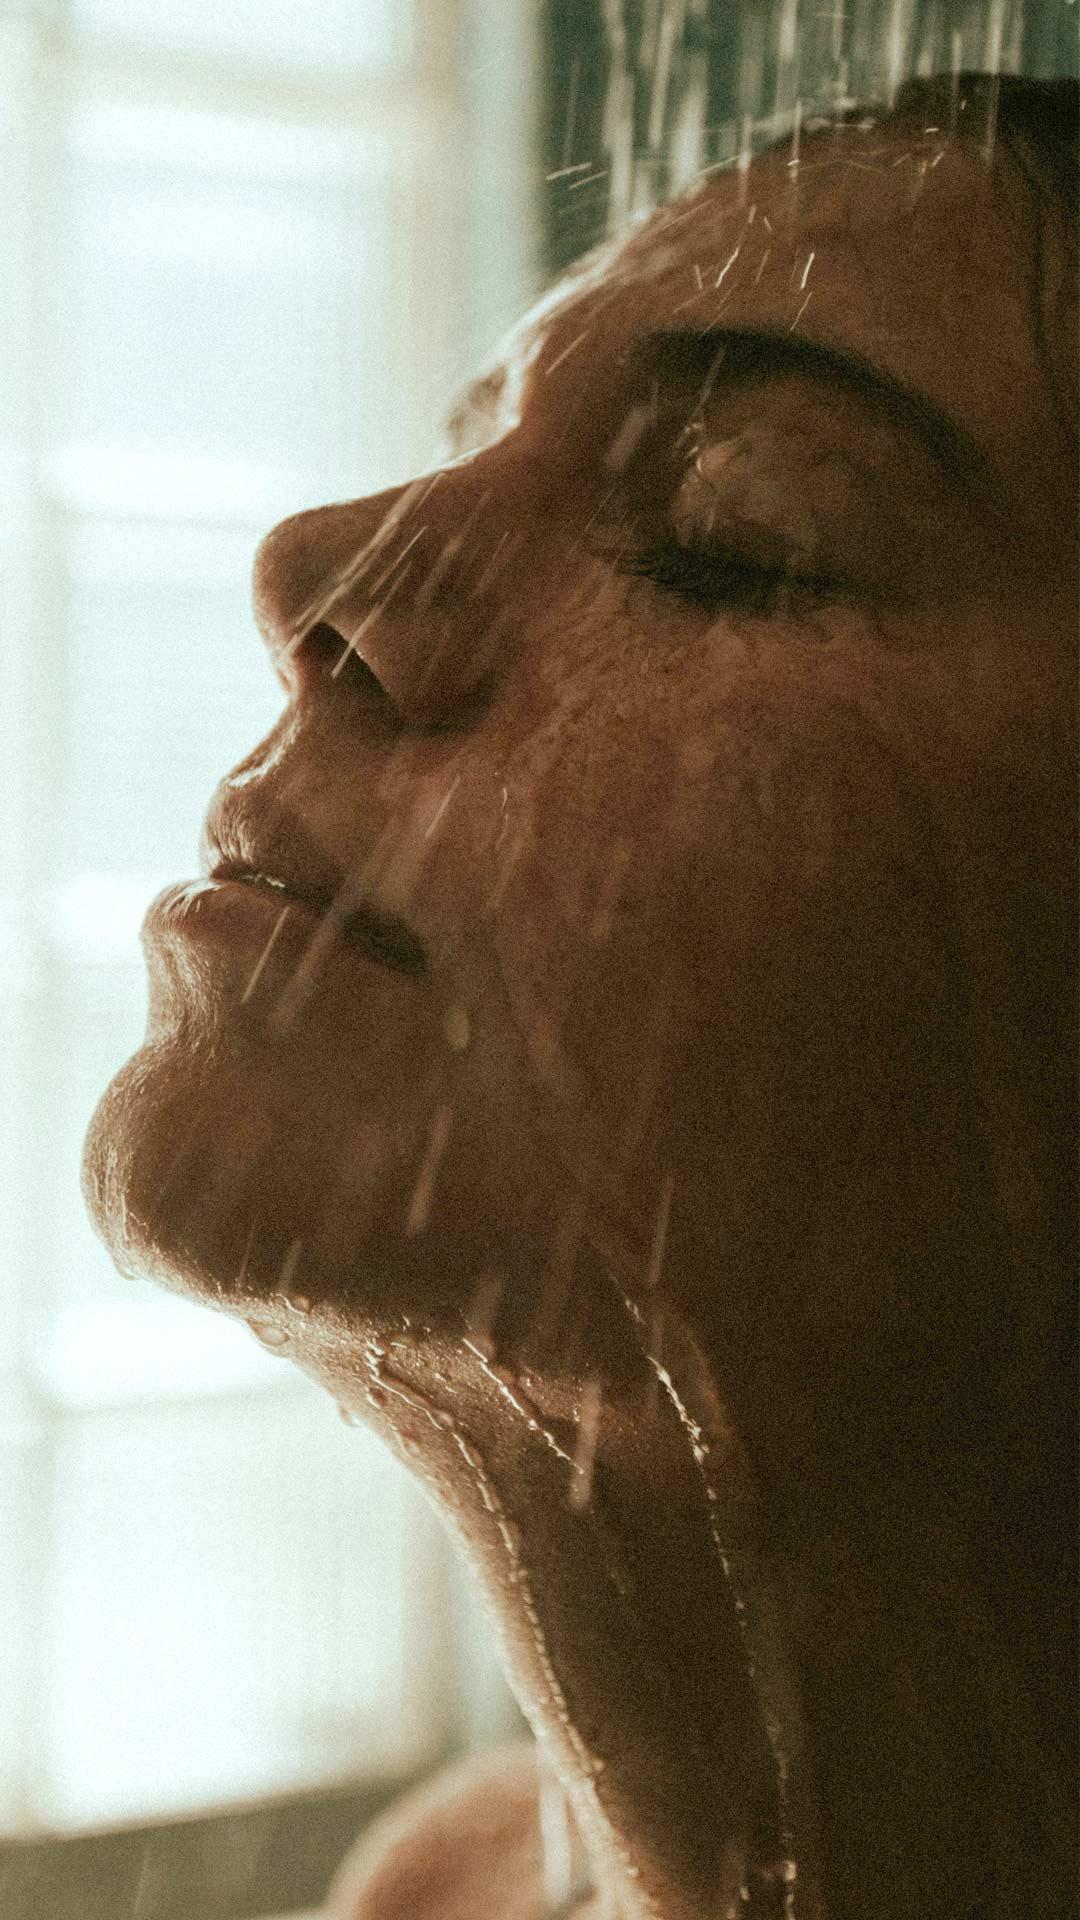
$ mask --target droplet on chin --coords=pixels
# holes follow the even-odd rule
[[[249,1329],[260,1344],[270,1351],[280,1354],[289,1344],[290,1336],[285,1330],[270,1324],[248,1321]]]
[[[358,1427],[363,1424],[362,1417],[351,1408],[344,1403],[338,1403],[337,1410],[342,1423],[351,1428]]]

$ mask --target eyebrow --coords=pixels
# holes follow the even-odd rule
[[[715,384],[736,388],[756,381],[796,373],[834,391],[846,391],[870,406],[891,425],[905,430],[921,443],[941,470],[967,492],[982,496],[988,488],[999,507],[1002,501],[1002,484],[993,463],[960,424],[928,398],[856,352],[838,349],[817,339],[768,330],[718,327],[659,329],[643,338],[635,350],[649,373],[668,381],[702,383],[702,402]]]

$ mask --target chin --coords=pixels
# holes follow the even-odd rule
[[[196,1038],[182,1023],[148,1041],[111,1082],[92,1117],[84,1149],[83,1180],[88,1209],[118,1268],[244,1318],[284,1289],[300,1292],[355,1328],[409,1315],[456,1330],[486,1268],[496,1261],[526,1296],[551,1254],[552,1174],[519,1124],[515,1136],[508,1089],[504,1124],[493,1129],[484,1105],[457,1088],[452,1129],[426,1216],[418,1220],[414,1202],[430,1141],[433,1115],[448,1109],[438,1072],[422,1073],[407,1091],[398,1080],[376,1091],[358,1062],[328,1059],[328,1046],[299,1038],[291,1049],[220,1033]]]

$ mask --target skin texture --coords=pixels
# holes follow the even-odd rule
[[[429,956],[422,980],[374,967],[291,912],[251,984],[280,910],[264,899],[228,938],[207,938],[205,899],[151,913],[148,1041],[104,1096],[87,1142],[87,1197],[118,1262],[250,1320],[408,1459],[444,1508],[493,1607],[513,1685],[573,1804],[599,1889],[623,1920],[1062,1912],[1071,1798],[1067,1411],[1061,1373],[1070,1263],[1076,460],[1059,399],[1075,382],[1063,237],[1006,155],[900,124],[822,133],[676,202],[556,292],[523,327],[461,421],[479,440],[412,488],[298,515],[270,533],[256,560],[255,613],[289,697],[281,723],[214,797],[205,863],[302,874],[406,920]],[[789,575],[715,588],[709,603],[641,569],[673,528],[719,580],[725,553]],[[793,341],[871,363],[903,391],[873,405],[856,379],[793,364]],[[787,343],[782,363],[738,343],[648,345],[651,334],[718,326]]]

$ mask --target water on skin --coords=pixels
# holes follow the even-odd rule
[[[693,1416],[675,1380],[669,1342],[669,1362],[666,1366],[648,1348],[648,1322],[637,1303],[627,1295],[624,1303],[640,1334],[644,1335],[643,1351],[687,1439],[706,1499],[710,1533],[725,1582],[732,1597],[749,1680],[760,1707],[761,1718],[773,1761],[779,1833],[785,1857],[757,1870],[757,1879],[781,1886],[783,1920],[796,1920],[797,1862],[795,1858],[788,1802],[788,1759],[779,1713],[768,1697],[779,1691],[764,1682],[762,1668],[768,1665],[734,1571],[732,1552],[722,1533],[719,1519],[720,1495],[710,1472],[710,1442],[702,1425]],[[680,1329],[685,1344],[693,1344],[685,1327]],[[669,1312],[669,1328],[674,1322]]]
[[[529,1431],[541,1439],[559,1459],[573,1470],[575,1465],[574,1458],[561,1445],[543,1421],[539,1410],[512,1373],[493,1359],[467,1336],[463,1343],[479,1362],[485,1374],[496,1386],[500,1394],[525,1422]]]
[[[482,1503],[496,1527],[508,1561],[510,1579],[521,1603],[551,1706],[582,1772],[585,1793],[591,1801],[598,1825],[611,1834],[596,1783],[607,1763],[590,1749],[574,1722],[564,1692],[556,1675],[523,1557],[520,1531],[507,1514],[481,1454],[461,1428],[454,1415],[388,1369],[385,1350],[378,1342],[370,1341],[367,1355],[372,1377],[369,1397],[376,1406],[388,1398],[400,1401],[422,1417],[446,1441],[453,1443],[474,1481]],[[640,1879],[640,1870],[620,1847],[624,1874],[630,1882]],[[661,1917],[651,1900],[638,1911],[653,1920]],[[540,1434],[545,1431],[520,1404],[518,1410]],[[405,1445],[405,1451],[415,1455],[419,1450],[414,1442]],[[342,1413],[350,1425],[354,1423],[348,1413]]]
[[[290,1335],[286,1330],[272,1324],[249,1321],[248,1325],[255,1338],[268,1350],[282,1355],[290,1343]]]

